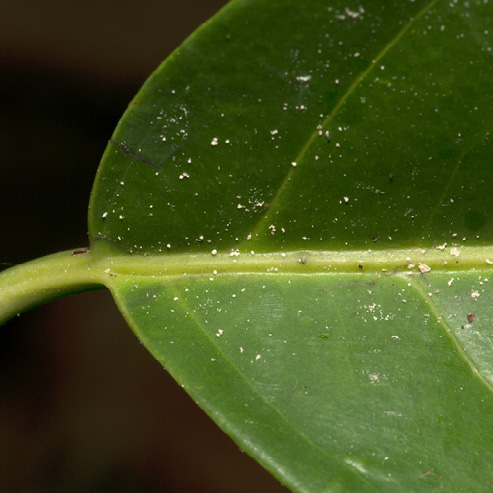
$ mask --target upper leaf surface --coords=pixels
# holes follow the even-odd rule
[[[486,272],[493,260],[491,130],[493,119],[493,76],[490,27],[493,11],[487,1],[378,1],[356,2],[235,0],[185,42],[149,79],[130,106],[110,141],[96,179],[89,215],[91,249],[121,310],[140,339],[222,428],[295,491],[355,490],[401,491],[425,488],[491,489],[491,428],[493,372],[491,353],[491,293]],[[103,243],[117,247],[108,259],[97,251]],[[230,249],[256,254],[228,258]],[[217,257],[185,254],[208,253],[217,249]]]
[[[105,238],[123,250],[137,253],[227,251],[234,247],[246,251],[376,249],[428,246],[451,239],[451,234],[472,239],[473,244],[491,244],[493,203],[484,199],[492,194],[493,168],[487,165],[493,152],[489,131],[493,121],[492,100],[491,6],[487,2],[407,1],[403,2],[281,1],[245,0],[233,2],[183,44],[149,79],[127,110],[110,142],[96,180],[89,219],[91,241]]]

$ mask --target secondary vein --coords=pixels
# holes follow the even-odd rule
[[[349,97],[378,64],[378,63],[402,38],[409,29],[440,0],[432,0],[414,17],[410,18],[409,20],[393,39],[388,42],[371,62],[365,71],[362,72],[353,82],[337,103],[321,125],[323,132],[328,129],[329,125],[339,110]],[[253,238],[258,236],[265,224],[268,224],[272,216],[276,211],[276,206],[287,187],[298,167],[292,167],[286,175],[277,192],[270,203],[270,208],[258,223],[252,234]],[[294,160],[295,163],[299,164],[308,150],[319,135],[320,128],[317,128],[312,132],[307,140]]]

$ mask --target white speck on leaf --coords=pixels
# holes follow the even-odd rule
[[[431,267],[428,266],[428,265],[421,263],[418,264],[418,269],[419,269],[422,274],[423,272],[423,274],[431,271]]]
[[[458,257],[460,254],[460,252],[456,247],[452,247],[450,250],[450,255],[455,256],[453,257]]]

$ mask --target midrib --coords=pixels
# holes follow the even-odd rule
[[[468,270],[485,271],[493,269],[493,247],[472,247],[454,248],[447,247],[442,250],[436,249],[406,249],[379,251],[373,250],[340,252],[330,251],[312,251],[304,250],[288,252],[230,254],[226,253],[210,254],[171,254],[142,256],[132,255],[110,255],[96,262],[108,273],[128,275],[161,277],[181,275],[232,274],[246,274],[250,273],[267,274],[278,274],[379,273],[384,274],[425,273],[437,271],[452,272]]]

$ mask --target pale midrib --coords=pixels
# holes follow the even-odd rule
[[[173,254],[149,256],[109,255],[96,261],[107,275],[116,274],[139,276],[164,277],[186,275],[244,274],[252,273],[265,274],[349,274],[353,273],[401,274],[406,275],[432,272],[491,271],[493,267],[493,247],[444,247],[441,249],[408,249],[377,251],[370,250],[345,252],[325,251],[310,251],[306,250],[260,254],[242,254],[238,255],[222,254]]]
[[[277,205],[286,188],[292,179],[294,173],[300,169],[299,165],[308,150],[316,139],[320,137],[320,131],[323,135],[339,110],[349,97],[374,68],[378,65],[379,61],[398,43],[409,29],[440,0],[432,0],[429,4],[424,7],[415,17],[411,18],[397,34],[394,38],[387,43],[380,52],[371,62],[365,71],[362,72],[353,82],[334,107],[330,113],[322,122],[320,127],[313,131],[298,154],[293,161],[297,167],[291,167],[270,203],[269,209],[259,222],[252,232],[252,238],[258,237],[264,227],[265,229],[271,221],[271,217],[277,212]]]

